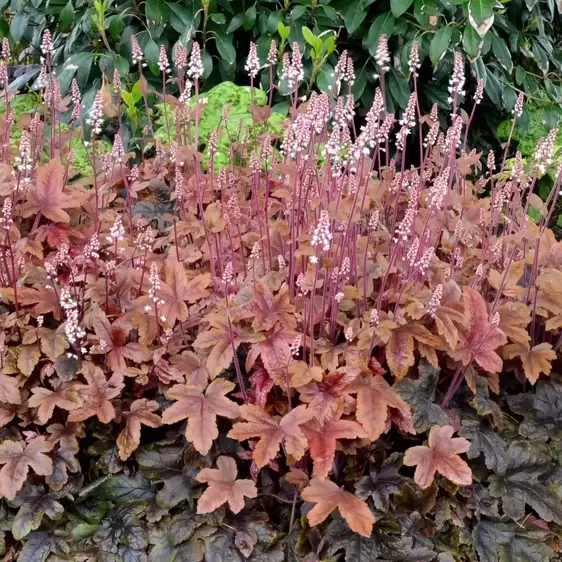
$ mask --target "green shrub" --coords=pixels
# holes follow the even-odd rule
[[[304,48],[303,26],[324,39],[337,34],[340,49],[347,49],[354,59],[358,77],[352,91],[363,108],[370,104],[377,81],[374,60],[379,36],[384,32],[389,38],[393,59],[387,83],[389,109],[406,106],[408,93],[406,60],[413,40],[419,42],[424,63],[420,72],[420,101],[426,111],[435,102],[446,107],[448,78],[452,69],[452,51],[460,50],[471,70],[468,92],[473,92],[476,79],[484,80],[488,101],[485,119],[479,120],[480,132],[491,142],[504,110],[512,110],[518,90],[550,102],[552,109],[560,113],[562,52],[558,39],[562,30],[557,5],[553,0],[514,0],[506,4],[491,0],[305,0],[277,2],[269,0],[248,3],[244,0],[206,0],[190,2],[151,0],[144,2],[97,0],[92,3],[85,0],[57,0],[53,2],[0,2],[3,12],[0,29],[31,60],[38,60],[42,29],[49,27],[54,33],[55,47],[54,60],[65,92],[75,74],[88,104],[101,81],[101,72],[110,77],[115,65],[132,84],[137,78],[136,69],[130,65],[130,39],[136,35],[146,56],[152,80],[157,81],[159,44],[165,44],[170,54],[176,44],[188,45],[195,38],[204,45],[205,89],[226,80],[241,84],[247,81],[244,66],[249,40],[257,42],[261,58],[265,59],[272,38],[277,40],[283,50],[288,43],[296,40]],[[314,66],[309,49],[306,55],[306,74],[319,89],[330,88],[336,55],[326,57],[320,68]]]

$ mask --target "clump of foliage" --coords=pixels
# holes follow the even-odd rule
[[[119,130],[110,153],[99,154],[103,115],[116,104],[100,89],[90,115],[82,115],[78,88],[67,108],[79,124],[87,119],[93,135],[86,144],[95,174],[77,184],[68,182],[72,137],[59,142],[53,126],[47,162],[43,156],[44,131],[36,119],[24,124],[18,149],[2,151],[0,267],[0,524],[5,555],[23,562],[51,560],[152,561],[412,560],[421,561],[556,560],[562,519],[560,428],[562,383],[557,372],[562,338],[562,246],[547,227],[562,179],[558,174],[537,225],[528,216],[536,182],[552,157],[555,131],[539,142],[533,162],[503,175],[508,146],[496,168],[493,152],[482,166],[481,155],[466,147],[466,130],[473,118],[458,111],[464,83],[463,59],[457,55],[445,130],[440,129],[437,108],[422,116],[414,92],[399,120],[385,109],[385,92],[377,90],[372,108],[358,131],[353,130],[354,106],[349,103],[354,74],[347,54],[338,63],[333,92],[299,100],[302,58],[296,43],[285,71],[293,113],[279,140],[268,134],[245,136],[231,149],[228,167],[202,169],[199,148],[201,53],[195,45],[188,65],[177,73],[194,81],[195,107],[184,97],[174,113],[176,133],[171,143],[156,142],[156,155],[133,165]],[[56,95],[56,76],[47,74],[43,118],[54,125],[63,109]],[[246,66],[253,82],[261,68],[253,45]],[[166,212],[147,218],[146,208],[167,199]],[[405,167],[408,151],[419,153],[420,166]],[[410,58],[415,92],[417,59],[415,49]],[[424,143],[407,145],[415,128]],[[3,120],[5,139],[15,123]],[[216,149],[210,141],[206,151],[211,162]],[[516,107],[514,122],[521,116],[523,98]],[[254,126],[258,106],[250,105]],[[481,101],[481,84],[473,107]]]
[[[392,55],[385,85],[385,100],[390,111],[406,108],[409,93],[407,59],[412,42],[419,42],[421,59],[419,99],[425,113],[434,102],[446,109],[448,79],[454,63],[453,53],[459,50],[472,66],[467,88],[473,92],[478,80],[483,80],[489,98],[487,120],[476,123],[476,138],[495,146],[494,134],[497,126],[513,107],[519,91],[549,104],[552,110],[560,114],[562,55],[558,38],[561,32],[559,4],[553,1],[519,0],[500,2],[493,0],[387,0],[378,2],[358,0],[299,0],[276,2],[265,0],[249,3],[242,0],[218,1],[147,0],[143,3],[124,0],[74,0],[51,2],[32,1],[1,4],[0,34],[9,36],[21,59],[37,63],[18,76],[19,85],[38,76],[41,38],[44,29],[50,29],[54,39],[53,65],[60,78],[63,95],[68,91],[72,78],[76,76],[88,108],[101,84],[103,74],[111,76],[115,67],[131,84],[140,78],[139,68],[131,60],[131,37],[136,36],[146,57],[147,79],[157,86],[160,78],[158,63],[160,44],[165,45],[169,56],[180,47],[190,47],[192,40],[203,44],[205,90],[226,80],[241,84],[247,83],[243,59],[247,44],[254,40],[263,59],[267,55],[271,39],[275,39],[283,52],[296,40],[305,54],[303,61],[306,81],[302,93],[313,87],[325,92],[331,88],[336,61],[335,42],[352,56],[357,71],[352,93],[366,111],[380,85],[376,61],[379,36],[386,33]],[[267,90],[269,77],[263,75],[263,87]]]

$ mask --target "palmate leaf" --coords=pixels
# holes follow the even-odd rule
[[[482,296],[473,289],[466,287],[463,293],[463,297],[467,322],[467,327],[463,327],[460,332],[460,342],[451,355],[456,359],[461,361],[465,366],[470,364],[473,360],[484,369],[490,372],[501,372],[503,364],[501,358],[496,352],[497,348],[507,343],[507,339],[502,330],[490,323],[486,302]]]
[[[235,388],[235,384],[224,379],[214,379],[206,389],[204,393],[197,388],[189,385],[175,385],[166,392],[166,397],[177,401],[163,412],[162,418],[163,424],[172,424],[187,418],[188,422],[185,434],[187,440],[193,443],[196,450],[203,455],[208,453],[214,440],[218,437],[217,416],[233,419],[238,416],[239,408],[237,404],[225,396]]]
[[[217,459],[217,469],[212,469],[208,468],[201,470],[197,476],[199,482],[208,484],[208,488],[204,492],[198,501],[197,510],[199,514],[210,513],[227,502],[231,510],[235,513],[240,512],[243,508],[245,503],[244,498],[255,498],[257,495],[257,489],[253,480],[243,479],[237,479],[237,472],[236,462],[230,457],[222,456]]]
[[[51,553],[57,554],[58,553],[62,554],[69,551],[69,548],[65,541],[55,536],[54,532],[50,531],[46,532],[42,531],[31,532],[21,550],[16,562],[45,562]]]
[[[356,493],[359,498],[365,500],[369,497],[373,499],[376,509],[387,511],[389,506],[389,501],[390,495],[399,492],[407,479],[398,473],[398,469],[402,466],[403,454],[399,453],[392,453],[383,463],[379,469],[371,465],[369,475],[361,478],[355,485]]]
[[[44,486],[36,486],[29,484],[15,496],[14,502],[19,508],[18,512],[15,517],[12,524],[12,534],[16,540],[20,540],[34,530],[38,529],[41,524],[44,515],[46,515],[52,520],[60,519],[64,511],[63,505],[58,501],[59,495],[55,493],[46,492]]]
[[[428,562],[435,559],[436,553],[426,546],[415,544],[414,538],[387,533],[385,527],[376,525],[370,536],[364,537],[350,530],[342,518],[338,517],[331,522],[323,535],[326,554],[332,557],[342,550],[345,554],[345,562],[405,561],[416,562]]]
[[[65,192],[64,186],[65,168],[59,159],[52,159],[49,163],[42,166],[38,169],[35,185],[29,190],[26,200],[23,205],[22,212],[23,216],[27,217],[41,212],[46,218],[55,222],[59,222],[66,223],[70,222],[70,217],[64,209],[78,207],[87,195],[85,192],[79,192],[76,188],[72,194]]]
[[[148,544],[146,528],[140,522],[139,517],[145,513],[146,507],[144,502],[134,502],[129,504],[113,508],[104,519],[93,536],[93,542],[98,548],[100,553],[114,553],[120,549],[123,553],[123,547],[131,550],[144,552]],[[131,552],[128,556],[134,558],[128,558],[134,560],[135,553]]]
[[[219,509],[211,514],[200,515],[190,511],[184,511],[176,515],[170,520],[164,521],[165,534],[157,540],[149,556],[149,562],[188,562],[192,561],[197,562],[202,560],[205,552],[203,541],[198,539],[191,540],[198,528],[204,525],[211,527],[220,525],[224,518],[225,513],[224,509]]]
[[[552,467],[552,461],[546,447],[540,444],[534,444],[524,441],[515,441],[510,444],[508,451],[507,467],[504,475],[491,475],[489,490],[492,497],[501,498],[503,510],[506,515],[515,520],[523,519],[526,513],[525,504],[529,505],[543,520],[560,524],[562,520],[562,502],[556,493],[548,488],[542,481]]]
[[[321,421],[316,418],[310,420],[302,426],[303,432],[307,439],[310,452],[314,462],[313,469],[314,476],[323,479],[327,477],[332,467],[336,449],[336,443],[337,439],[353,439],[367,436],[360,424],[352,420],[346,420],[340,419],[343,412],[343,408],[334,407],[329,410]]]
[[[160,446],[156,444],[139,449],[136,453],[136,459],[143,473],[154,482],[163,482],[163,488],[156,494],[156,503],[160,508],[171,509],[185,500],[192,506],[196,491],[200,486],[196,479],[199,469],[185,465],[184,458],[185,447],[173,446]]]
[[[509,562],[547,562],[553,558],[554,553],[544,541],[549,533],[543,529],[537,528],[529,530],[519,525],[487,519],[482,519],[475,527],[473,533],[473,543],[479,562],[498,562],[499,560]]]
[[[314,411],[304,405],[298,406],[282,417],[269,415],[265,410],[253,405],[245,405],[240,408],[242,418],[248,421],[235,423],[228,436],[240,440],[244,440],[257,437],[260,439],[253,452],[253,458],[259,468],[263,467],[276,456],[282,443],[284,444],[287,453],[298,460],[303,456],[307,446],[307,440],[300,427],[316,415]]]
[[[44,437],[36,437],[27,444],[23,442],[7,440],[0,444],[0,464],[4,465],[0,471],[0,496],[13,500],[16,494],[22,487],[27,477],[30,466],[36,474],[47,476],[52,473],[52,461],[45,453],[49,452],[53,448],[52,443],[48,442]]]
[[[469,486],[472,481],[472,471],[465,461],[457,455],[464,453],[470,448],[470,443],[464,438],[453,438],[454,428],[449,425],[432,427],[429,434],[428,446],[417,446],[407,449],[403,462],[405,466],[416,466],[414,478],[416,483],[423,489],[428,488],[433,482],[436,471],[452,482],[460,486]]]
[[[372,531],[375,518],[367,504],[356,496],[339,487],[332,481],[314,478],[306,488],[300,493],[303,500],[316,504],[306,515],[311,526],[315,526],[321,523],[337,508],[341,515],[353,531],[368,538]]]
[[[507,446],[504,440],[496,433],[492,427],[485,422],[468,419],[462,421],[462,427],[458,433],[461,437],[467,438],[470,442],[470,447],[466,454],[469,459],[476,459],[483,453],[486,467],[498,474],[503,474],[507,467]]]
[[[418,433],[422,433],[426,431],[434,425],[443,425],[447,423],[447,417],[444,411],[435,403],[435,392],[439,377],[440,370],[434,368],[426,362],[422,361],[419,366],[419,377],[417,380],[411,379],[404,379],[396,383],[394,388],[399,395],[409,404],[413,411],[412,422],[414,427]]]
[[[525,420],[519,425],[519,434],[528,439],[544,441],[551,439],[557,441],[562,440],[562,385],[551,381],[538,381],[535,393],[525,393],[508,397],[509,406],[515,413],[524,416]]]
[[[117,443],[120,460],[126,460],[138,446],[140,442],[141,430],[141,424],[153,428],[161,426],[161,419],[155,412],[159,409],[159,405],[155,400],[139,399],[133,402],[130,407],[129,412],[124,413],[125,422],[125,426],[117,438]]]

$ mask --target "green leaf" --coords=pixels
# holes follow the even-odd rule
[[[469,22],[482,38],[485,36],[492,26],[494,21],[494,15],[493,8],[494,2],[491,0],[472,0],[469,4]]]
[[[502,95],[503,87],[498,78],[492,71],[491,69],[487,67],[486,71],[485,90],[494,104],[498,107],[502,107]]]
[[[160,74],[158,67],[159,52],[160,52],[158,44],[152,39],[149,39],[144,47],[144,53],[148,64],[152,73],[156,75]]]
[[[391,0],[390,4],[392,13],[395,18],[399,18],[401,16],[409,9],[413,2],[413,0]]]
[[[251,29],[254,25],[257,17],[257,11],[255,3],[247,9],[244,15],[244,19],[243,24],[244,29],[247,30]]]
[[[244,14],[236,14],[231,20],[227,28],[226,33],[231,34],[242,26],[244,21]]]
[[[290,27],[281,22],[280,21],[277,27],[278,32],[282,40],[286,41],[288,38],[290,34]]]
[[[180,474],[171,477],[164,480],[164,486],[162,490],[158,492],[156,499],[157,504],[163,508],[170,509],[176,506],[183,501],[187,500],[190,506],[193,506],[194,492],[200,485],[196,479],[199,470],[194,468],[184,467]]]
[[[145,6],[145,12],[147,20],[156,22],[157,25],[168,19],[169,15],[169,8],[167,2],[164,0],[147,0]]]
[[[25,11],[21,10],[22,11],[17,11],[10,24],[10,33],[15,42],[19,42],[23,37],[27,29],[29,22],[29,16]]]
[[[482,46],[482,39],[475,29],[471,25],[467,24],[465,27],[463,34],[463,46],[468,57],[472,60],[476,59],[480,54]]]
[[[318,42],[318,38],[312,33],[312,31],[305,26],[304,25],[301,29],[302,31],[303,37],[308,44],[316,48]]]
[[[236,51],[234,48],[232,41],[232,36],[225,34],[222,30],[216,32],[215,39],[216,45],[219,52],[223,60],[226,64],[230,66],[234,64],[236,60]]]
[[[71,0],[66,4],[66,5],[61,11],[59,15],[59,21],[62,29],[65,30],[69,28],[74,19],[74,8]]]
[[[294,21],[298,20],[307,14],[307,7],[303,5],[296,5],[292,10],[290,16],[290,18]]]
[[[395,26],[395,20],[391,12],[386,12],[376,17],[375,22],[370,27],[366,38],[364,39],[363,43],[371,55],[375,57],[378,46],[380,35],[385,34],[388,38],[393,34]]]
[[[348,4],[344,14],[344,18],[345,26],[349,34],[352,35],[361,25],[365,19],[367,13],[366,9],[364,9],[362,0],[354,0]]]
[[[468,459],[476,459],[483,453],[486,467],[498,474],[503,474],[507,467],[507,447],[504,441],[488,424],[475,420],[463,420],[462,427],[458,432],[459,436],[467,438],[471,443],[470,448],[467,453]]]
[[[389,510],[389,501],[390,495],[399,492],[406,480],[406,478],[400,475],[398,471],[402,464],[403,454],[399,453],[392,453],[383,463],[379,469],[371,465],[369,476],[364,476],[355,484],[356,494],[359,498],[365,500],[370,497],[372,498],[376,509],[383,511]]]
[[[492,48],[494,55],[503,68],[509,73],[511,73],[513,69],[513,64],[510,52],[504,40],[503,40],[493,33],[491,34],[492,42]]]
[[[397,103],[402,110],[407,106],[411,92],[408,80],[400,73],[396,69],[391,69],[388,76],[388,84],[387,93],[390,92],[393,98]]]
[[[432,40],[430,46],[430,58],[434,66],[436,66],[445,54],[451,42],[452,34],[452,28],[449,26],[445,26],[437,31]]]
[[[105,499],[110,499],[117,503],[122,503],[139,500],[152,501],[155,499],[155,491],[149,480],[139,473],[134,476],[127,476],[122,474],[111,476],[104,481],[99,488],[95,489],[96,494]]]
[[[448,423],[448,419],[444,411],[435,402],[435,391],[438,383],[440,370],[434,368],[426,362],[421,362],[419,368],[419,377],[417,380],[409,379],[403,379],[395,384],[394,388],[398,393],[411,407],[413,411],[413,416],[412,420],[414,427],[418,433],[423,433],[429,429],[434,425],[444,425]]]
[[[493,7],[494,3],[493,0],[471,0],[469,4],[469,10],[471,18],[478,24],[484,23],[493,13]]]
[[[170,14],[169,12],[169,22],[173,29],[177,32],[182,33],[186,27],[193,25],[193,14],[191,10],[185,6],[181,4],[173,3],[169,5]]]
[[[492,497],[501,498],[503,509],[505,514],[515,520],[522,519],[526,515],[525,504],[529,505],[544,520],[548,522],[554,521],[559,524],[562,522],[562,502],[555,492],[551,490],[541,482],[540,478],[545,476],[551,469],[553,464],[546,448],[538,443],[534,445],[525,441],[515,441],[510,444],[508,451],[507,467],[504,475],[491,475],[490,480],[489,492]]]
[[[14,504],[20,507],[12,523],[12,534],[16,540],[20,540],[31,532],[39,528],[45,514],[52,520],[56,520],[60,518],[64,512],[63,506],[55,499],[57,496],[51,493],[46,493],[43,486],[38,486],[28,485],[15,496]]]
[[[209,19],[218,24],[223,25],[226,23],[226,17],[224,14],[220,13],[214,13],[209,16]]]

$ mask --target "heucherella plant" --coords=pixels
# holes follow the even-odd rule
[[[167,140],[151,137],[151,115],[138,109],[148,93],[142,78],[143,53],[133,39],[133,60],[141,71],[141,81],[130,88],[116,71],[85,114],[76,82],[66,100],[49,68],[49,35],[45,35],[44,103],[18,124],[7,109],[1,158],[0,209],[0,485],[3,554],[16,560],[272,560],[460,560],[556,560],[562,514],[559,490],[562,387],[557,370],[562,342],[562,247],[549,228],[562,182],[560,171],[545,202],[535,194],[537,179],[553,157],[555,131],[542,140],[527,167],[518,154],[511,170],[505,168],[506,155],[479,154],[467,147],[467,128],[478,115],[482,87],[472,101],[465,98],[463,58],[456,55],[448,115],[421,115],[416,89],[417,49],[409,56],[413,91],[402,115],[388,114],[384,88],[378,89],[364,120],[355,115],[353,63],[343,51],[332,91],[305,97],[300,53],[295,44],[279,64],[275,45],[264,67],[253,44],[245,67],[252,81],[268,71],[276,88],[286,81],[292,112],[281,135],[258,131],[270,108],[251,105],[252,125],[230,136],[227,165],[212,166],[229,107],[204,148],[212,164],[203,168],[199,126],[205,107],[202,91],[203,62],[199,44],[170,56],[161,48],[162,97],[172,76],[181,84],[182,97],[172,103]],[[120,121],[133,109],[155,151],[130,154],[120,127],[108,152],[101,142],[108,116]],[[76,180],[71,153],[79,141],[89,152],[93,174]],[[382,83],[389,62],[383,35],[376,57]],[[74,126],[63,132],[57,124],[67,111]],[[17,124],[23,131],[13,150],[9,134]],[[539,220],[530,219],[530,206],[539,210]]]

